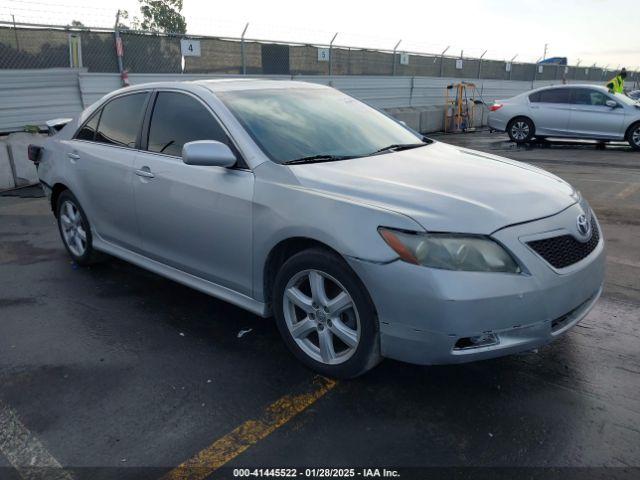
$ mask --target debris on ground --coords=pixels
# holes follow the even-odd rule
[[[251,327],[250,329],[244,330],[240,330],[237,335],[237,338],[241,338],[248,333],[249,333],[253,330]]]

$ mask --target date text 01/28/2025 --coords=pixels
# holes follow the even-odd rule
[[[255,469],[245,469],[241,468],[233,470],[233,478],[239,478],[243,477],[266,478],[352,478],[358,477],[369,478],[400,478],[399,471],[383,468],[365,468],[361,469],[347,468],[308,468],[301,470],[294,468],[277,468]]]

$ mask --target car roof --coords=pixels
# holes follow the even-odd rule
[[[291,89],[295,88],[322,89],[331,88],[321,84],[299,81],[287,80],[234,78],[232,79],[214,79],[192,80],[164,82],[155,82],[139,84],[125,88],[129,91],[142,90],[152,88],[174,88],[190,90],[192,86],[198,86],[203,87],[213,92],[245,90],[274,89]]]
[[[607,88],[601,85],[595,84],[560,84],[558,85],[551,85],[537,88],[528,93],[544,90],[562,88],[586,88],[595,89],[606,93],[608,90]]]

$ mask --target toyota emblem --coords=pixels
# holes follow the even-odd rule
[[[578,231],[583,237],[587,237],[589,235],[590,231],[590,223],[586,215],[582,214],[577,217],[577,227]]]

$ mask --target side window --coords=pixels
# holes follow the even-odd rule
[[[540,102],[547,103],[569,103],[570,99],[570,89],[566,88],[557,88],[555,89],[542,90],[540,93]]]
[[[144,92],[124,96],[115,99],[107,103],[103,108],[95,138],[95,141],[103,143],[132,148],[136,146],[136,140],[141,124],[144,113],[144,106],[148,93]]]
[[[92,116],[76,134],[75,138],[79,140],[87,140],[92,141],[94,140],[100,116],[100,109],[92,115]]]
[[[607,96],[601,92],[595,90],[583,88],[572,89],[572,103],[579,105],[598,106],[602,106],[606,105]]]
[[[530,95],[529,96],[529,101],[532,103],[536,103],[540,102],[541,92],[536,92]]]
[[[148,145],[148,151],[176,156],[181,156],[183,145],[188,142],[199,140],[214,140],[229,144],[227,135],[214,117],[200,102],[185,94],[174,92],[159,92],[154,107],[149,128]]]

